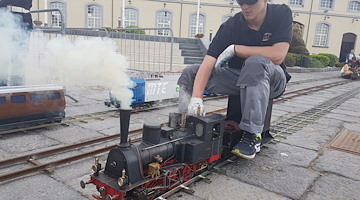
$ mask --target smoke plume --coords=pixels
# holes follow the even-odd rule
[[[35,32],[31,34],[30,41],[27,33],[20,28],[21,20],[9,13],[0,11],[0,42],[0,78],[5,77],[12,76],[16,73],[22,77],[26,85],[53,84],[59,84],[65,86],[89,86],[100,85],[111,89],[113,93],[120,101],[123,108],[129,108],[131,103],[132,92],[129,88],[132,84],[126,73],[128,67],[128,63],[125,57],[120,54],[116,53],[117,47],[114,41],[108,38],[90,38],[78,37],[74,39],[67,36],[62,36],[58,35],[52,39],[42,33]]]

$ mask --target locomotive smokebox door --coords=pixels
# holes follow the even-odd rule
[[[242,115],[241,114],[240,96],[229,96],[228,100],[227,115],[226,121],[227,120],[232,120],[238,123],[240,123]],[[262,134],[262,143],[265,144],[271,141],[273,138],[270,134],[270,125],[272,109],[273,100],[269,100],[269,101],[265,118],[263,131]],[[231,147],[239,141],[240,137],[240,136],[239,132],[234,132],[228,133],[230,132],[225,132],[224,135],[224,144],[226,145],[230,145]]]

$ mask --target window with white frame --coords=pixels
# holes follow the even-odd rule
[[[200,34],[204,34],[205,20],[205,16],[203,14],[199,14],[198,31],[196,34],[196,29],[197,14],[195,13],[193,14],[191,14],[190,19],[190,26],[189,31],[190,29],[189,37],[193,37],[197,34],[200,33]]]
[[[53,27],[60,28],[62,23],[64,23],[61,20],[61,16],[60,12],[56,11],[52,12],[51,13],[51,24],[49,24]],[[65,21],[65,4],[63,2],[59,2],[55,1],[56,2],[50,2],[50,9],[58,9],[62,11],[64,19]]]
[[[321,0],[320,3],[320,8],[328,9],[332,9],[333,7],[333,0]]]
[[[349,4],[348,10],[350,11],[359,12],[360,12],[360,2],[358,1],[351,1]]]
[[[303,4],[303,0],[289,0],[289,5],[302,6]]]
[[[325,23],[321,23],[317,25],[316,32],[316,36],[314,45],[317,46],[319,46],[326,47],[327,45],[329,30],[329,25]]]
[[[87,8],[87,27],[90,28],[98,28],[102,27],[102,10],[100,6],[98,5],[94,5],[94,4],[92,5],[88,5]]]
[[[158,11],[156,15],[156,27],[159,28],[171,28],[172,13],[168,11]],[[170,35],[170,30],[158,30],[157,33],[159,35],[166,36]]]
[[[138,22],[137,19],[138,21],[138,13],[137,9],[133,8],[125,8],[125,14],[124,27],[133,26],[137,26]]]

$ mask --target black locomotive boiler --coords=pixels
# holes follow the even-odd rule
[[[112,149],[109,153],[104,170],[102,170],[100,163],[96,162],[92,169],[94,172],[87,182],[81,181],[81,186],[84,188],[86,184],[95,184],[100,194],[101,195],[94,194],[95,199],[114,199],[118,200],[131,199],[152,199],[190,179],[195,175],[207,168],[209,164],[220,159],[223,149],[224,123],[225,117],[221,115],[217,114],[201,117],[187,116],[177,113],[171,113],[169,116],[169,124],[165,127],[153,124],[144,124],[142,141],[137,143],[132,144],[128,142],[128,131],[130,115],[130,110],[120,110],[121,136],[121,140],[119,145]]]

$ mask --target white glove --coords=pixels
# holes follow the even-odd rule
[[[218,56],[217,61],[215,65],[215,68],[221,66],[225,63],[229,61],[234,55],[235,57],[235,46],[234,44],[229,46]]]
[[[193,97],[190,100],[190,102],[188,108],[188,112],[187,110],[188,115],[199,116],[205,116],[203,101],[201,98]]]

